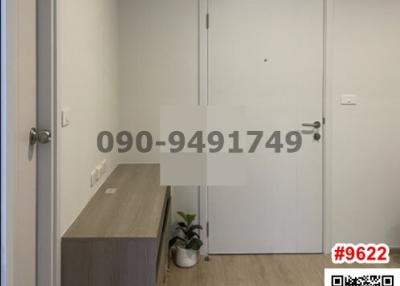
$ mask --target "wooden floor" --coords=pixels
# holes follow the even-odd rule
[[[171,263],[168,278],[168,285],[171,286],[273,286],[286,286],[290,285],[297,286],[319,286],[323,285],[323,278],[324,268],[344,267],[346,266],[335,266],[330,263],[330,256],[320,255],[220,255],[211,257],[209,262],[202,260],[196,267],[189,269],[180,269]],[[390,264],[376,267],[383,267],[400,268],[400,255],[392,255]],[[355,268],[364,267],[359,265],[354,265]],[[374,266],[368,265],[368,269]]]

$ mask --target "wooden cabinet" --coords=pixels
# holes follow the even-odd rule
[[[61,278],[63,286],[152,286],[161,285],[165,282],[168,259],[168,252],[170,205],[170,188],[160,186],[160,170],[158,164],[131,164],[129,165],[119,165],[97,192],[62,238],[62,269]],[[110,189],[116,188],[115,193],[110,193]]]

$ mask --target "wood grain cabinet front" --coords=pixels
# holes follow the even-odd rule
[[[160,186],[160,174],[159,165],[153,164],[132,164],[128,165],[119,165],[100,188],[62,238],[61,247],[61,281],[63,286],[148,286],[165,285],[168,259],[168,248],[170,212],[170,188],[166,186]],[[109,188],[116,188],[117,192],[110,194],[105,191]]]

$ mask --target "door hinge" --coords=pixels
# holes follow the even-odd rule
[[[323,125],[327,124],[326,123],[326,118],[324,116],[322,120]]]
[[[206,225],[206,236],[209,237],[209,222],[207,222]]]
[[[209,29],[209,21],[210,23],[209,19],[210,17],[209,18],[209,13],[207,13],[206,16],[206,29]]]

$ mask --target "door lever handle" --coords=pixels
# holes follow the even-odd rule
[[[321,126],[321,122],[317,121],[313,122],[315,123],[303,123],[302,126],[307,127],[312,127],[316,129],[319,129]]]

